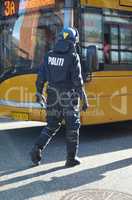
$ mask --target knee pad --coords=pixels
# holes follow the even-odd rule
[[[71,143],[76,143],[78,141],[79,137],[79,129],[75,130],[67,130],[66,137],[67,141]]]
[[[74,130],[75,131],[79,129],[80,127],[80,119],[76,119],[76,121],[74,121],[70,120],[72,121],[67,124],[67,129],[70,130]]]

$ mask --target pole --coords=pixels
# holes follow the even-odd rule
[[[64,16],[64,28],[67,27],[73,27],[74,23],[74,12],[73,7],[74,9],[74,5],[73,1],[75,0],[65,0]]]

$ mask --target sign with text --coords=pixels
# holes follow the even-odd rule
[[[55,0],[23,0],[21,1],[20,2],[19,8],[20,10],[23,9],[28,9],[26,10],[30,9],[34,9],[44,7],[50,6],[55,4]]]
[[[4,6],[4,16],[12,16],[16,14],[17,14],[18,10],[20,12],[24,10],[28,11],[31,10],[39,9],[41,8],[55,5],[55,0],[19,0],[21,1],[15,0],[5,0],[4,3],[3,8]]]
[[[10,16],[15,15],[18,9],[18,2],[17,4],[15,0],[5,0],[4,3],[4,16]]]

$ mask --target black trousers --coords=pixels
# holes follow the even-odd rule
[[[51,87],[47,90],[47,117],[47,126],[43,128],[43,129],[40,135],[35,144],[39,148],[42,150],[45,148],[51,139],[57,132],[60,128],[62,120],[66,121],[65,122],[66,128],[66,137],[67,151],[67,155],[68,159],[73,158],[77,155],[78,148],[79,144],[79,137],[80,119],[79,104],[79,100],[78,96],[74,95],[74,91],[73,90],[59,89]]]

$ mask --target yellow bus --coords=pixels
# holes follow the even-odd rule
[[[106,0],[64,0],[3,0],[0,6],[0,90],[0,115],[14,118],[20,120],[32,120],[45,121],[45,110],[40,105],[35,102],[35,82],[38,68],[45,53],[52,48],[56,40],[57,35],[63,26],[74,26],[79,30],[80,38],[80,53],[82,65],[82,71],[88,68],[87,50],[89,46],[96,46],[98,57],[98,66],[94,66],[89,72],[85,85],[86,90],[89,100],[90,107],[86,113],[81,112],[81,121],[82,125],[97,124],[128,120],[132,120],[132,32],[132,0],[114,0],[110,1]]]

